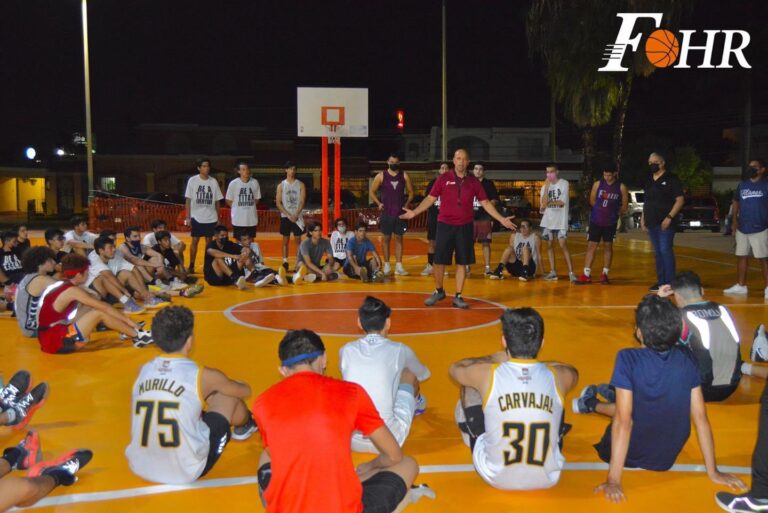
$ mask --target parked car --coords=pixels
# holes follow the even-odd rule
[[[628,205],[627,214],[632,223],[632,227],[636,228],[640,227],[640,219],[642,214],[644,202],[644,190],[630,190],[628,193]]]
[[[512,189],[502,189],[498,191],[499,195],[500,211],[504,216],[509,216],[514,215],[516,218],[521,219],[529,217],[531,212],[531,204],[525,197],[525,190],[522,188],[516,188]]]
[[[720,230],[719,210],[716,198],[710,196],[708,197],[686,197],[684,205],[679,216],[678,231],[683,231],[687,229],[708,229],[717,234]]]

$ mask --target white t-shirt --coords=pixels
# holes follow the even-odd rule
[[[348,241],[354,237],[354,232],[347,230],[343,235],[337,230],[333,230],[330,240],[334,257],[345,261],[347,257],[346,249]]]
[[[420,361],[411,348],[401,343],[391,341],[385,337],[370,333],[366,337],[346,344],[340,350],[340,363],[343,380],[360,384],[369,395],[385,423],[390,421],[394,416],[394,403],[402,372],[407,367],[421,383],[430,377],[430,371]]]
[[[223,198],[218,182],[214,178],[210,177],[204,181],[198,174],[190,178],[186,188],[185,197],[191,200],[191,218],[200,223],[214,223],[218,221],[218,201]]]
[[[158,244],[155,232],[150,232],[145,235],[143,239],[142,244],[151,248]],[[177,238],[171,234],[170,237],[171,242],[171,246],[174,247],[182,242]]]
[[[569,206],[569,182],[561,178],[555,184],[549,183],[547,198],[544,197],[544,192],[546,185],[542,187],[540,194],[541,204],[544,205],[551,201],[560,201],[564,202],[564,206],[547,206],[543,215],[540,226],[552,230],[568,230]]]
[[[234,226],[247,227],[258,226],[258,217],[256,207],[257,202],[261,197],[260,187],[258,181],[251,177],[248,182],[244,182],[238,177],[230,182],[228,186],[225,199],[232,202],[231,209],[231,219]]]
[[[74,241],[86,244],[90,251],[93,247],[93,244],[98,237],[98,235],[88,231],[83,232],[83,234],[79,235],[72,229],[64,234],[65,242]],[[72,249],[70,245],[65,243],[66,244],[62,247],[62,251],[69,253]]]

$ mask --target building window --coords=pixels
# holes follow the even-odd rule
[[[102,191],[106,192],[110,192],[114,193],[116,190],[116,177],[100,177],[100,187]]]

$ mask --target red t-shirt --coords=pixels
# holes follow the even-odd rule
[[[350,444],[352,432],[358,430],[367,436],[384,424],[368,394],[359,385],[323,376],[313,372],[302,372],[291,376],[269,388],[256,399],[253,406],[254,418],[258,425],[264,445],[270,451],[272,472],[270,483],[264,495],[268,513],[359,513],[362,509],[362,487],[351,458]]]
[[[440,206],[438,221],[450,225],[459,226],[473,223],[474,219],[473,202],[476,196],[479,201],[487,200],[487,196],[481,183],[474,175],[468,174],[462,179],[456,176],[455,171],[451,170],[438,177],[429,195],[440,198]]]

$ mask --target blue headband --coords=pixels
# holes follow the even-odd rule
[[[312,352],[295,356],[282,361],[282,366],[289,367],[304,361],[313,359],[320,356],[324,354],[324,351],[316,351]]]

